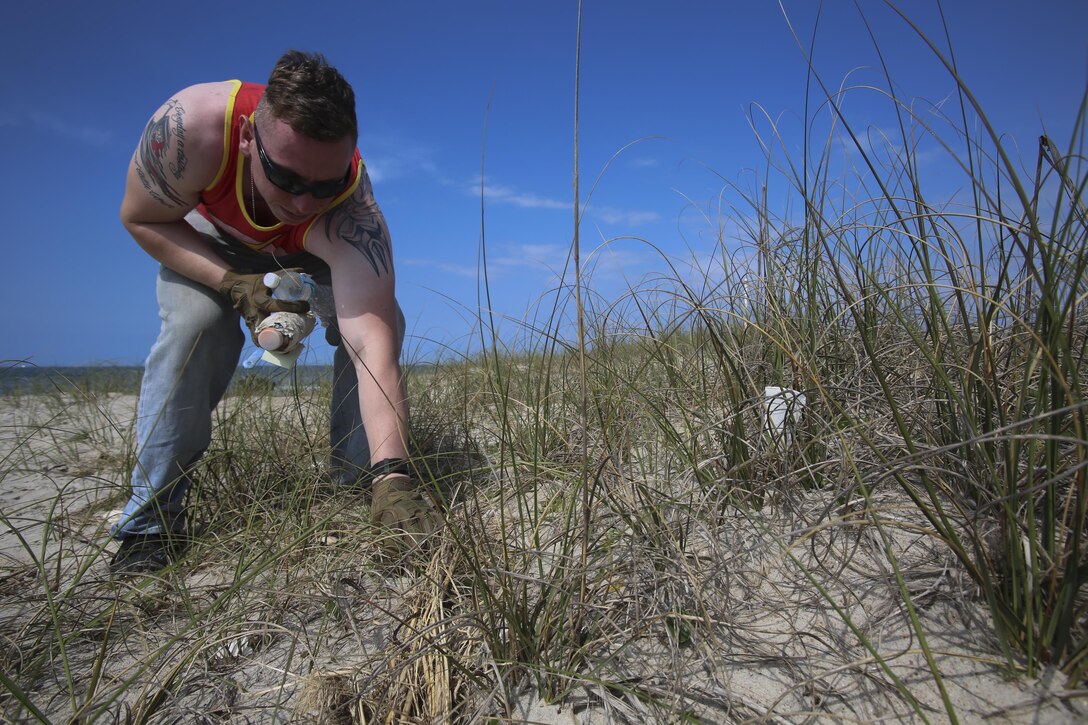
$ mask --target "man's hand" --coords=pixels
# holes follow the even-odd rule
[[[410,476],[403,473],[395,472],[378,475],[374,480],[372,490],[371,520],[374,524],[391,531],[392,536],[385,540],[383,547],[390,554],[409,548],[420,543],[443,526],[443,516],[423,492],[419,483]]]
[[[251,332],[254,343],[257,344],[256,329],[262,320],[274,312],[291,312],[303,314],[309,311],[310,305],[304,301],[289,301],[273,299],[271,289],[264,284],[264,274],[240,274],[230,270],[225,274],[218,291],[228,299],[232,305],[242,316]],[[286,272],[302,272],[302,269],[291,269]]]

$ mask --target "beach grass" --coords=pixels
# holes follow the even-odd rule
[[[959,104],[951,113],[886,94],[899,128],[874,145],[841,109],[849,92],[809,71],[823,102],[805,118],[805,142],[798,158],[768,115],[751,119],[768,161],[755,188],[723,180],[722,211],[706,218],[719,246],[696,264],[661,254],[661,272],[608,299],[597,293],[576,234],[569,271],[509,338],[499,334],[486,308],[478,317],[478,338],[461,359],[414,369],[409,376],[414,464],[447,513],[447,526],[422,547],[391,560],[369,520],[367,491],[334,489],[326,480],[329,386],[242,381],[215,412],[214,436],[189,503],[201,533],[184,559],[157,577],[116,581],[107,575],[109,512],[122,506],[133,458],[134,396],[108,381],[6,394],[0,484],[10,495],[0,515],[0,713],[16,722],[558,722],[572,711],[588,722],[1019,721],[1083,718],[1088,671],[1086,354],[1088,323],[1085,103],[1062,142],[1044,136],[1028,164],[1014,158],[942,48],[919,33],[919,41],[946,64]],[[917,152],[921,139],[939,147],[962,183],[959,194],[936,197]],[[765,387],[803,392],[806,404],[780,433],[770,422]]]

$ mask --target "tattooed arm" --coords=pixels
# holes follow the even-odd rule
[[[389,233],[384,217],[373,196],[369,179],[364,171],[363,179],[351,198],[319,217],[306,238],[307,250],[327,261],[331,269],[338,324],[344,345],[352,359],[359,378],[359,402],[368,437],[373,462],[391,458],[406,458],[408,403],[399,364],[398,311],[395,295],[395,278]]]
[[[120,212],[122,222],[140,246],[153,257],[170,268],[194,280],[216,288],[227,267],[208,247],[200,236],[183,218],[196,204],[201,190],[211,182],[221,162],[223,150],[223,115],[230,88],[229,84],[213,83],[189,87],[175,95],[155,112],[145,127],[129,165],[125,193]]]
[[[371,183],[364,167],[362,180],[352,199],[329,211],[321,220],[325,238],[340,246],[345,242],[362,255],[376,277],[392,275],[392,256],[388,230],[384,217],[373,196]]]

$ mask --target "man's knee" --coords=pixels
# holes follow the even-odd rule
[[[238,324],[238,316],[231,310],[225,311],[217,306],[208,304],[195,304],[163,311],[163,335],[177,341],[196,341],[200,339],[214,339],[220,343],[233,342],[241,338],[242,334]]]
[[[160,274],[157,292],[161,318],[163,322],[163,332],[179,340],[194,340],[201,337],[210,336],[219,339],[231,339],[242,336],[238,326],[238,315],[217,292],[205,286],[187,279],[164,268]]]

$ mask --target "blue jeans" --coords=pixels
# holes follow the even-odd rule
[[[186,526],[185,497],[191,484],[193,469],[211,442],[212,413],[223,396],[236,369],[247,336],[240,330],[239,315],[218,292],[161,266],[156,289],[162,323],[160,333],[146,361],[137,413],[137,460],[131,478],[132,495],[112,533],[114,537],[183,531]],[[356,372],[347,351],[338,343],[334,355],[330,429],[330,471],[334,484],[353,485],[363,476],[370,463],[370,452],[358,403]],[[283,267],[300,266],[313,274],[319,286],[319,295],[331,300],[329,267],[309,253],[277,258],[254,252],[218,232],[200,216],[186,218],[234,269],[246,272],[271,271]],[[398,308],[399,334],[403,342],[404,319]]]

